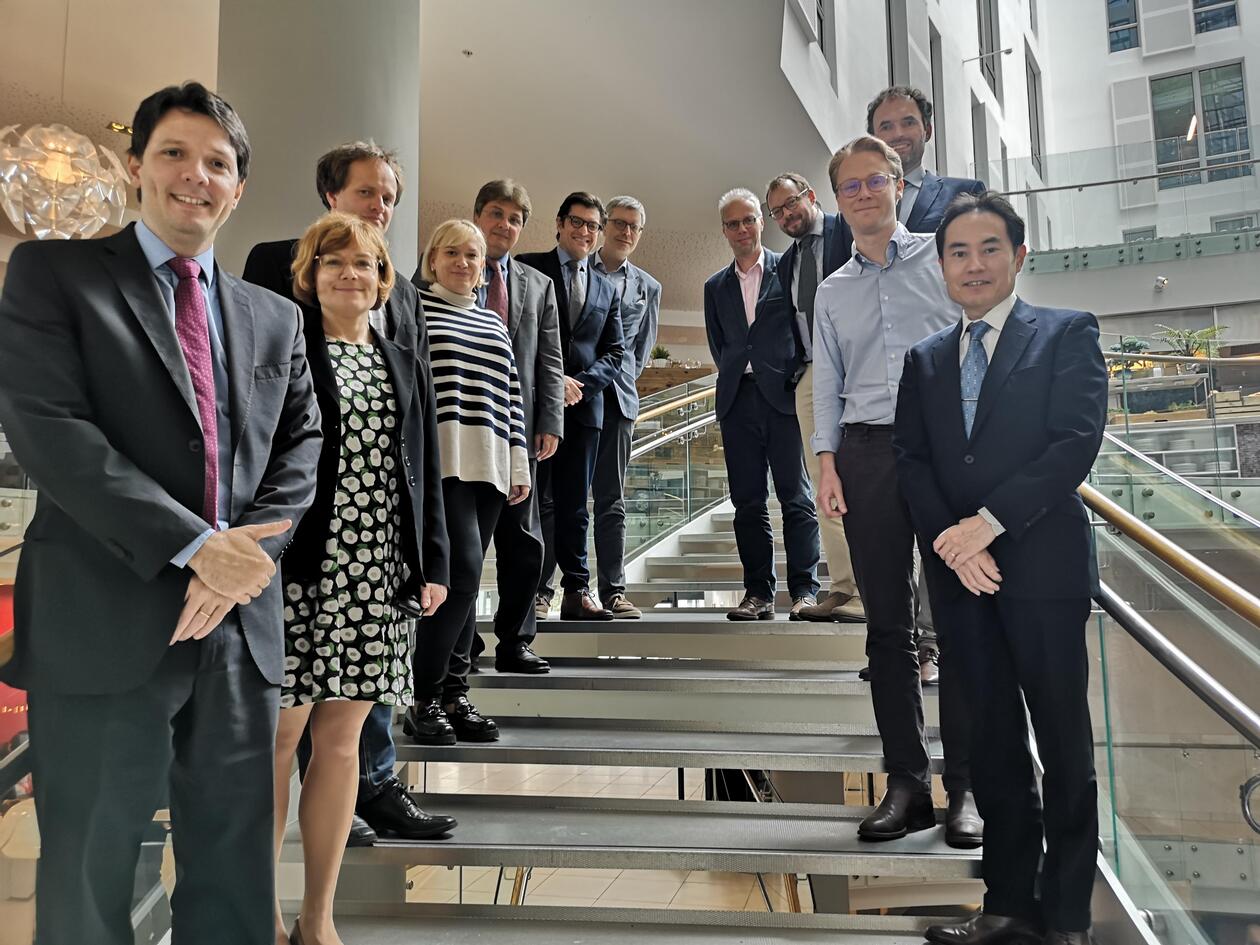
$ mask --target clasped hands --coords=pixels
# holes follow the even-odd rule
[[[583,383],[569,376],[565,375],[563,378],[564,388],[564,405],[567,407],[574,405],[581,401],[583,395],[582,391]]]
[[[996,537],[990,524],[979,514],[962,520],[957,524],[946,529],[934,540],[933,549],[947,566],[953,570],[965,588],[975,595],[996,593],[1002,580],[1000,572],[995,560],[987,548]]]
[[[211,534],[188,562],[188,567],[194,572],[185,595],[185,603],[169,644],[205,638],[218,626],[233,606],[247,604],[262,592],[276,572],[276,564],[260,544],[263,539],[282,534],[291,527],[291,519],[234,527]]]

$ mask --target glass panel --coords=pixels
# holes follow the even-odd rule
[[[1201,70],[1200,78],[1204,123],[1204,142],[1208,165],[1244,161],[1250,158],[1246,103],[1241,63]],[[1252,168],[1248,166],[1209,172],[1208,178],[1213,181],[1234,178],[1252,174]]]
[[[1157,164],[1160,171],[1177,170],[1185,166],[1196,167],[1199,159],[1198,144],[1193,138],[1187,142],[1186,137],[1196,113],[1192,73],[1185,73],[1151,80],[1151,93]],[[1162,189],[1201,183],[1200,174],[1195,173],[1160,178],[1158,186]]]
[[[1238,25],[1237,2],[1221,3],[1217,0],[1195,0],[1195,27],[1196,33],[1200,33]]]
[[[1109,34],[1110,52],[1121,51],[1139,47],[1139,35],[1137,26],[1114,29]]]
[[[1108,27],[1112,28],[1136,24],[1137,20],[1136,7],[1136,0],[1107,0]]]

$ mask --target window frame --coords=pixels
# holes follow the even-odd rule
[[[1204,6],[1199,5],[1204,0],[1191,0],[1191,10],[1194,22],[1194,33],[1198,35],[1222,29],[1235,28],[1241,26],[1238,0],[1207,0]],[[1200,14],[1208,14],[1232,10],[1234,22],[1203,28],[1199,25],[1207,19]]]
[[[1003,97],[1001,59],[1000,5],[997,0],[977,0],[978,45],[979,49],[978,63],[983,77],[1001,105]]]
[[[1140,21],[1139,0],[1133,0],[1133,8],[1132,21],[1117,25],[1112,25],[1108,17],[1107,21],[1109,54],[1134,49],[1140,49],[1142,44]],[[1134,41],[1129,45],[1116,47],[1115,42],[1115,36],[1122,32],[1127,33],[1131,30]],[[1109,0],[1102,0],[1105,6]]]
[[[1044,100],[1042,80],[1042,73],[1030,47],[1025,44],[1026,90],[1029,111],[1030,151],[1031,160],[1039,175],[1044,180],[1043,152],[1045,141],[1044,108]]]
[[[1154,95],[1154,84],[1159,81],[1189,75],[1191,80],[1191,94],[1196,127],[1194,138],[1195,166],[1173,176],[1157,178],[1157,189],[1161,191],[1207,183],[1215,183],[1255,175],[1254,167],[1249,166],[1213,171],[1213,158],[1219,163],[1250,160],[1254,150],[1250,137],[1250,108],[1247,98],[1246,66],[1243,58],[1201,65],[1148,77],[1148,93],[1150,97],[1152,129],[1154,133],[1156,110]],[[1238,67],[1243,100],[1243,123],[1229,128],[1208,130],[1203,96],[1202,73],[1234,66]],[[1209,135],[1223,134],[1230,131],[1241,132],[1245,145],[1225,154],[1209,154],[1206,141]],[[1155,169],[1158,174],[1165,168],[1175,169],[1178,164],[1189,164],[1189,158],[1161,163],[1159,159],[1159,142],[1170,138],[1157,138],[1152,134],[1156,154]]]

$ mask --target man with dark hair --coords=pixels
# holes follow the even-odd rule
[[[374,705],[364,725],[360,741],[361,770],[356,810],[347,843],[352,846],[371,846],[378,834],[420,840],[445,833],[454,823],[453,818],[426,813],[415,804],[402,781],[395,775],[396,753],[392,738],[392,708],[386,705]],[[348,212],[387,232],[404,184],[395,154],[369,142],[354,142],[334,148],[317,161],[316,184],[318,196],[326,209]],[[432,614],[446,598],[449,569],[444,510],[440,481],[426,482],[426,502],[423,510],[425,546],[422,550],[425,577],[434,583],[404,589],[424,614]],[[414,326],[417,347],[427,384],[433,385],[428,368],[429,344],[417,287],[403,278],[396,280],[384,307],[369,314],[373,325],[395,339],[404,326]],[[295,238],[257,244],[248,255],[242,278],[294,300],[291,266],[299,240]],[[298,754],[303,768],[309,755],[305,738]],[[309,317],[320,318],[318,310],[298,302]]]
[[[141,195],[140,221],[105,239],[19,243],[11,256],[0,307],[0,419],[17,458],[40,492],[18,570],[14,660],[3,670],[4,681],[28,690],[35,796],[41,831],[36,927],[44,945],[131,945],[131,898],[142,839],[158,807],[171,809],[179,889],[173,897],[173,928],[180,943],[274,943],[273,757],[283,659],[281,582],[272,583],[277,561],[314,494],[321,429],[296,306],[231,276],[216,265],[213,240],[242,195],[250,156],[246,131],[231,106],[196,82],[152,94],[138,108],[127,166]]]
[[[1087,945],[1098,842],[1097,792],[1088,697],[1086,627],[1098,581],[1089,518],[1075,488],[1088,476],[1101,444],[1106,417],[1108,380],[1095,317],[1087,312],[1032,306],[1017,298],[1014,283],[1026,257],[1023,222],[1003,197],[988,193],[958,197],[949,207],[937,235],[939,260],[950,299],[963,309],[944,312],[952,323],[909,349],[902,372],[893,443],[899,480],[921,542],[936,616],[951,644],[949,667],[964,673],[976,728],[971,765],[976,801],[986,824],[982,871],[987,888],[982,913],[959,925],[929,927],[926,938],[939,945],[1006,945],[1044,938],[1046,945]],[[1039,795],[1028,739],[1025,705],[1036,737],[1045,788]]]
[[[604,392],[622,366],[624,346],[616,291],[608,278],[595,270],[588,260],[608,217],[601,201],[590,193],[579,191],[566,196],[556,216],[557,247],[545,253],[521,254],[517,259],[552,278],[559,310],[561,348],[564,355],[564,436],[554,456],[538,466],[540,516],[546,545],[542,575],[538,589],[539,597],[550,601],[550,581],[558,563],[562,574],[561,619],[610,620],[614,615],[596,602],[589,589],[590,577],[587,561],[588,512],[587,507],[603,419]]]

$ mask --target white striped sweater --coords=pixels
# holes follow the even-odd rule
[[[436,398],[439,448],[443,478],[454,477],[466,482],[488,482],[506,496],[512,486],[531,484],[520,388],[509,334],[496,314],[435,284],[420,292],[430,345],[430,359]]]

